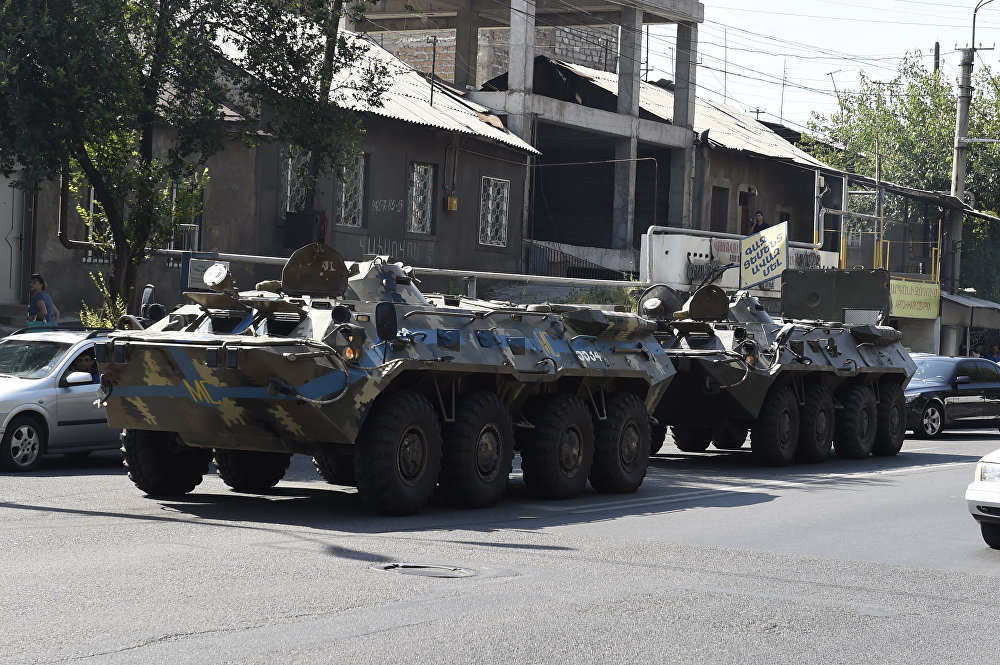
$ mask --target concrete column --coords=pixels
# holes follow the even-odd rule
[[[531,97],[533,89],[534,34],[535,30],[535,0],[511,0],[508,83],[508,117],[507,126],[513,133],[529,143],[533,143],[533,125],[531,113]]]
[[[457,88],[464,91],[467,86],[477,87],[478,47],[479,15],[472,7],[472,0],[468,0],[468,4],[460,6],[457,14],[454,82]]]
[[[618,139],[615,143],[615,174],[611,247],[618,249],[632,248],[634,236],[634,216],[636,177],[637,137],[640,83],[642,32],[642,12],[629,7],[623,8],[619,41],[618,93],[617,106],[618,113],[627,116],[626,122],[632,127],[631,137]]]
[[[677,23],[676,63],[674,75],[675,82],[673,124],[677,126],[692,129],[695,111],[697,38],[698,32],[697,25]],[[692,207],[693,175],[695,158],[693,142],[694,136],[692,131],[692,143],[683,149],[672,149],[671,156],[668,225],[690,228],[696,223],[701,227],[700,220],[693,219]]]

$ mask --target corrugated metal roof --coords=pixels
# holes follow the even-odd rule
[[[340,72],[335,78],[335,85],[342,85],[336,102],[343,107],[394,119],[494,140],[529,153],[540,154],[535,148],[504,128],[497,117],[492,115],[489,109],[463,98],[442,84],[434,82],[433,106],[431,102],[431,81],[376,44],[366,40],[368,51],[355,67]],[[382,64],[389,70],[390,84],[382,99],[382,106],[372,106],[353,91],[352,82],[358,82],[372,64]]]
[[[712,143],[728,149],[747,152],[766,157],[786,160],[812,167],[832,168],[790,143],[746,113],[736,108],[696,98],[694,124],[694,131],[701,135],[708,130],[708,140]],[[651,83],[640,82],[639,104],[641,109],[667,122],[673,122],[674,93]],[[562,61],[553,60],[554,64],[567,69],[580,76],[589,80],[595,85],[617,96],[618,88],[618,75]]]

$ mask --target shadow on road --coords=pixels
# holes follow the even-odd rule
[[[314,478],[301,460],[288,482],[265,494],[243,494],[230,491],[212,475],[192,493],[181,497],[147,499],[161,510],[134,507],[134,502],[123,502],[123,513],[1,502],[1,509],[113,517],[125,520],[180,522],[212,528],[253,529],[322,543],[332,557],[378,563],[393,560],[382,554],[357,550],[335,542],[342,535],[379,534],[441,542],[443,530],[455,534],[452,542],[470,547],[557,550],[563,547],[497,541],[494,531],[535,531],[551,527],[608,521],[634,516],[663,515],[705,507],[742,507],[771,502],[794,484],[797,491],[835,487],[850,490],[893,482],[892,473],[933,468],[945,464],[974,464],[980,456],[924,450],[862,460],[831,459],[824,464],[771,468],[756,466],[748,450],[683,454],[670,445],[651,459],[646,481],[637,493],[620,495],[599,494],[588,488],[580,497],[565,501],[541,501],[532,497],[516,469],[506,495],[496,507],[479,510],[460,510],[449,507],[437,495],[417,516],[389,517],[372,514],[353,488],[329,485]],[[92,459],[65,460],[52,467],[53,475],[120,474],[120,459],[110,455],[94,455]],[[130,482],[122,478],[122,492],[137,492]],[[955,432],[945,436],[956,441],[973,436]],[[914,448],[925,442],[908,441]]]
[[[80,454],[56,454],[44,456],[41,463],[35,470],[27,472],[0,472],[4,476],[15,476],[28,475],[36,477],[56,477],[94,475],[124,475],[125,471],[123,465],[121,452],[115,450],[97,451],[85,456]]]

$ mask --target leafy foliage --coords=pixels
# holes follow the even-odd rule
[[[115,328],[119,319],[127,313],[127,306],[123,298],[119,295],[111,293],[104,274],[99,272],[88,274],[102,298],[103,304],[96,308],[90,308],[85,302],[81,303],[80,318],[82,324],[88,328]]]
[[[333,102],[349,94],[375,105],[385,88],[383,67],[370,65],[365,76],[344,77],[335,85],[337,71],[364,61],[365,44],[337,32],[340,14],[358,14],[366,4],[304,0],[3,0],[0,4],[0,172],[25,189],[35,188],[43,180],[65,175],[79,192],[92,190],[99,207],[98,217],[87,221],[93,231],[103,227],[105,245],[115,251],[108,293],[129,300],[139,267],[194,207],[189,200],[178,200],[177,191],[196,191],[205,184],[205,162],[233,139],[252,145],[268,139],[303,146],[310,152],[309,175],[336,171],[355,150],[361,135],[360,117]]]
[[[939,72],[932,71],[922,64],[919,52],[906,57],[895,79],[887,82],[875,81],[863,75],[858,90],[841,92],[839,111],[828,116],[814,115],[809,128],[824,139],[805,139],[805,149],[840,170],[876,177],[876,154],[881,158],[881,180],[932,191],[950,191],[956,115],[956,87]],[[1000,300],[1000,281],[995,270],[995,257],[1000,255],[1000,229],[994,224],[966,217],[963,248],[961,285],[975,287],[983,297]],[[970,146],[965,188],[979,210],[1000,211],[1000,143],[975,143]],[[969,136],[983,138],[1000,138],[1000,80],[985,66],[975,70],[975,89],[971,105]]]

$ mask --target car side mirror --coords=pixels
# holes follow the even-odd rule
[[[72,371],[64,379],[66,385],[69,386],[81,385],[94,383],[92,375],[88,372],[76,371]]]
[[[398,336],[398,320],[395,305],[387,300],[376,304],[375,316],[376,332],[379,338],[384,341],[390,341],[395,340]]]
[[[971,377],[965,375],[961,375],[955,378],[955,384],[968,384],[972,382]]]

